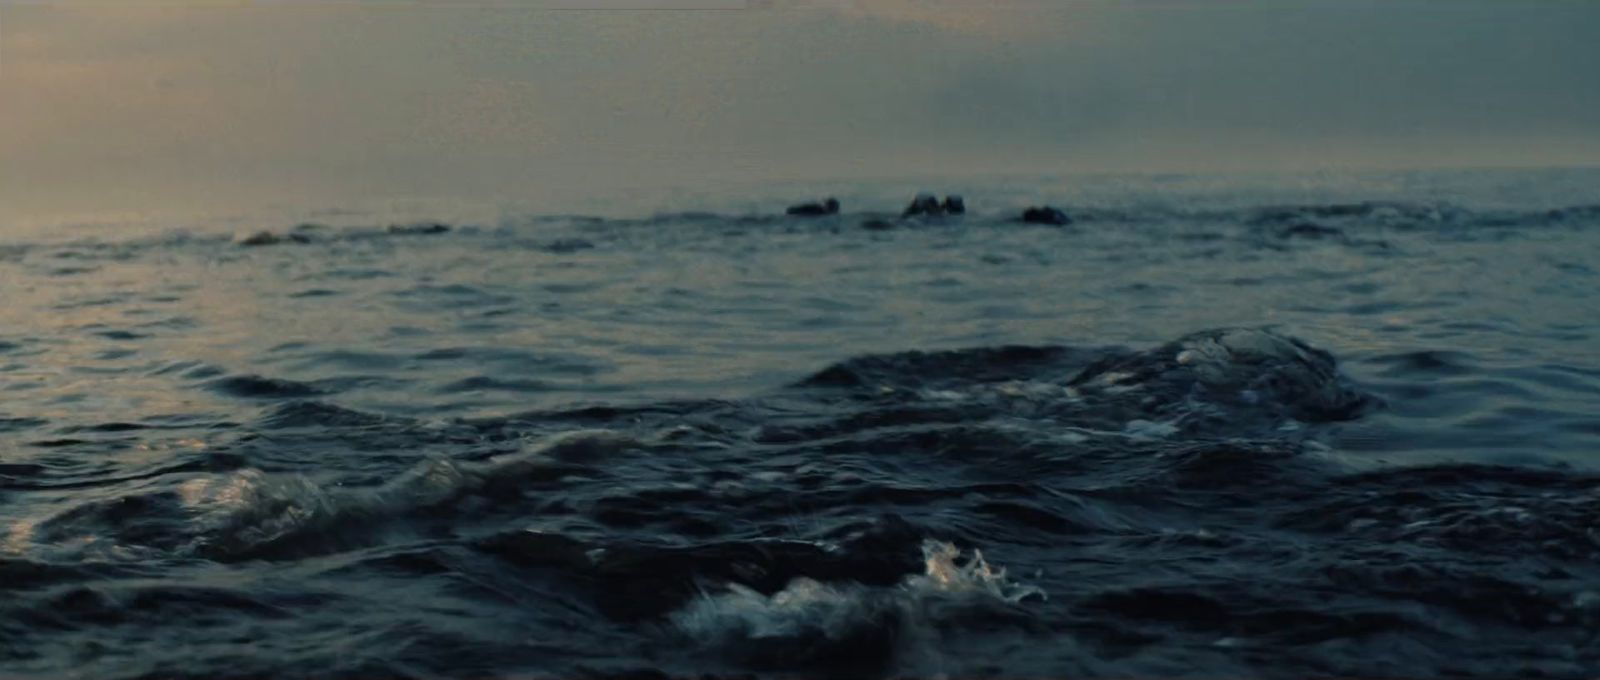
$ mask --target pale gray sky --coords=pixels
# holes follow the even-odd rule
[[[0,0],[0,220],[30,220],[91,213],[224,210],[272,203],[324,207],[364,198],[413,195],[525,199],[618,186],[937,173],[1260,170],[1382,167],[1600,165],[1600,2],[1431,1],[1106,2],[949,0],[755,1],[751,9],[688,11],[568,11],[529,8],[587,3],[199,2],[17,4]],[[618,1],[610,5],[740,6],[731,0]]]

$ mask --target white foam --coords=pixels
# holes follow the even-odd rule
[[[769,597],[740,584],[730,584],[727,592],[716,596],[704,595],[671,616],[673,623],[686,633],[703,640],[785,638],[817,633],[833,637],[857,621],[866,607],[865,589],[859,586],[833,586],[804,577],[795,579],[782,589]]]
[[[702,642],[716,644],[819,636],[837,640],[865,627],[892,622],[899,627],[896,637],[903,644],[918,640],[916,650],[899,649],[902,654],[913,652],[918,656],[937,655],[937,646],[927,639],[933,632],[925,619],[938,609],[926,606],[934,602],[955,600],[978,604],[1014,605],[1031,598],[1046,599],[1048,595],[1038,587],[1009,580],[1003,568],[994,567],[976,550],[963,562],[961,551],[950,543],[929,540],[923,543],[924,573],[906,577],[897,587],[875,588],[855,583],[826,583],[805,577],[795,578],[782,589],[768,596],[740,584],[729,584],[725,593],[700,595],[669,618],[679,630]]]
[[[1047,594],[1035,586],[1010,582],[1005,575],[1005,569],[992,567],[983,557],[981,551],[974,549],[972,558],[965,564],[957,563],[962,552],[949,542],[924,541],[922,548],[925,565],[925,575],[908,577],[902,587],[914,590],[922,589],[946,593],[971,593],[987,595],[1011,603],[1015,603],[1034,596],[1047,600]]]

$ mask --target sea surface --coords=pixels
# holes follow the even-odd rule
[[[719,187],[595,201],[589,211],[494,206],[476,214],[359,208],[0,231],[0,678],[1144,677],[1594,677],[1600,670],[1600,170],[1510,170],[1257,177],[1144,176],[964,178]],[[898,212],[917,190],[964,195],[968,214],[900,220]],[[785,217],[786,204],[831,195],[845,204],[839,216]],[[1047,203],[1067,213],[1071,225],[1018,224],[1021,209]]]

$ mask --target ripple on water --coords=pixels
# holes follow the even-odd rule
[[[1014,226],[1006,198],[961,219],[864,231],[865,212],[828,224],[710,214],[625,220],[561,218],[432,238],[391,236],[376,226],[307,230],[309,244],[250,252],[212,236],[29,248],[1,312],[5,391],[0,438],[0,664],[25,674],[148,677],[644,676],[921,677],[1257,675],[1579,677],[1600,665],[1596,463],[1600,382],[1582,285],[1592,209],[1497,211],[1406,201],[1329,200],[1236,207],[1066,205],[1081,226],[1071,231]]]
[[[496,367],[510,374],[545,374],[591,376],[603,372],[607,367],[581,355],[552,352],[539,352],[521,348],[476,346],[436,348],[414,355],[416,361],[459,364],[482,367]]]
[[[500,391],[524,393],[534,393],[547,392],[558,388],[553,384],[546,381],[535,380],[502,379],[480,375],[460,379],[443,385],[436,389],[443,393],[455,393],[489,391]]]
[[[0,435],[12,435],[42,430],[50,424],[49,420],[43,418],[29,417],[13,417],[0,415]],[[21,462],[13,463],[0,463],[0,474],[7,475],[22,469],[27,465]],[[12,459],[21,458],[14,453]]]

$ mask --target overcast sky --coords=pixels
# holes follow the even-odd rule
[[[161,209],[209,210],[274,203],[324,207],[359,198],[418,195],[495,199],[630,185],[715,183],[751,179],[874,177],[929,173],[1272,170],[1371,167],[1600,165],[1600,1],[1162,2],[840,0],[836,2],[604,0],[613,11],[560,11],[593,3],[546,0],[483,3],[179,2],[22,4],[0,0],[0,220]],[[652,11],[621,9],[652,5],[702,8]]]

